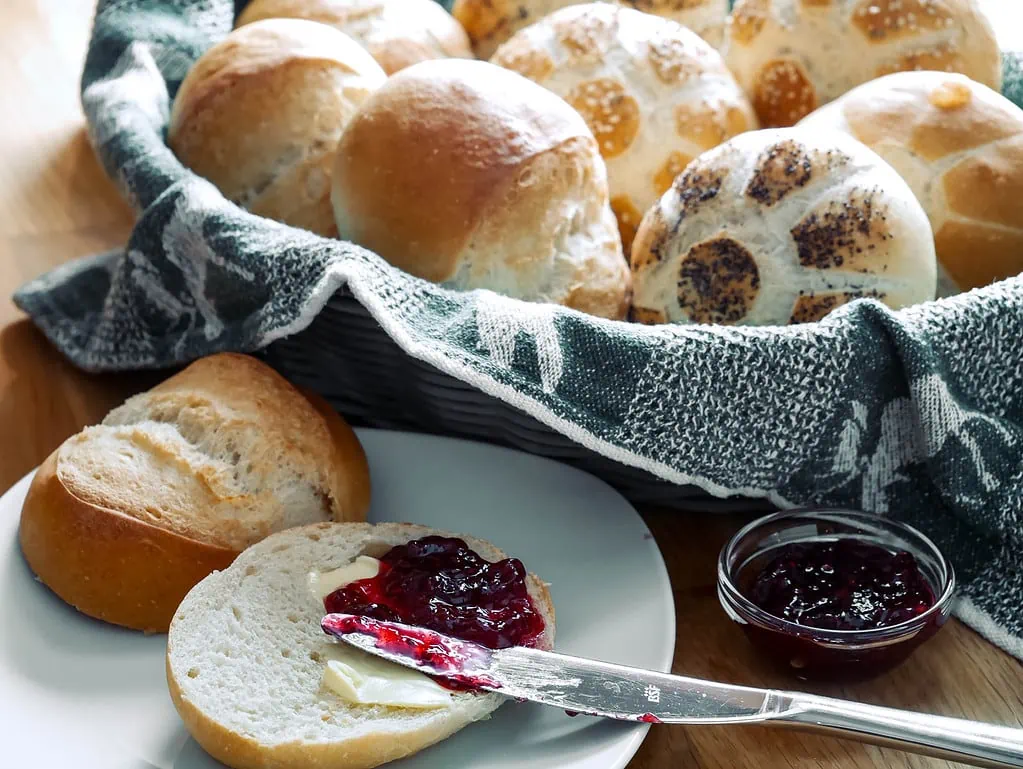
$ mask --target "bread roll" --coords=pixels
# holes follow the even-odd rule
[[[365,47],[388,75],[420,61],[438,58],[472,58],[473,54],[466,32],[457,21],[434,0],[252,0],[237,19],[237,27],[268,18],[300,18],[328,24],[348,35]]]
[[[936,72],[907,72],[890,75],[861,85],[801,121],[807,129],[836,129],[845,131],[871,147],[900,173],[923,205],[935,234],[939,271],[939,295],[982,286],[1023,272],[1023,111],[1000,94],[961,75]]]
[[[500,45],[513,36],[517,31],[542,20],[555,11],[576,4],[579,0],[453,0],[452,13],[467,31],[477,56],[482,59],[489,59]],[[665,17],[686,26],[716,47],[721,43],[723,26],[727,11],[727,0],[621,0],[621,4],[649,13]]]
[[[257,214],[326,236],[336,235],[330,204],[330,170],[333,152],[344,125],[367,96],[384,82],[386,75],[369,54],[351,38],[328,26],[305,20],[275,19],[253,23],[234,31],[206,52],[187,74],[173,103],[167,142],[183,164],[215,184],[227,198]]]
[[[416,64],[391,77],[368,101],[347,127],[338,148],[333,181],[333,200],[339,235],[369,248],[406,272],[457,289],[487,288],[520,299],[561,304],[602,317],[619,318],[625,315],[630,281],[613,214],[608,204],[606,170],[593,136],[578,113],[557,96],[514,73],[483,62],[437,60]]]
[[[130,399],[97,424],[68,439],[44,462],[32,482],[21,514],[19,538],[26,560],[39,579],[65,601],[87,615],[121,626],[152,632],[165,632],[178,604],[192,586],[212,571],[225,568],[243,549],[271,533],[294,525],[331,520],[363,520],[369,504],[369,478],[365,455],[353,431],[330,407],[311,403],[268,366],[248,356],[221,354],[201,359],[153,389]]]
[[[567,7],[518,32],[496,52],[491,62],[519,72],[564,98],[583,115],[594,134],[607,165],[611,205],[617,217],[625,253],[629,253],[636,229],[645,211],[658,200],[692,158],[739,133],[756,127],[756,120],[746,98],[718,53],[696,35],[674,22],[627,8],[599,2]]]
[[[374,526],[365,524],[318,524],[276,534],[243,553],[231,567],[202,581],[185,599],[171,625],[167,649],[167,675],[171,698],[189,732],[208,753],[233,769],[367,769],[414,753],[453,734],[470,723],[486,718],[507,699],[492,693],[454,692],[450,706],[427,710],[347,703],[320,684],[324,666],[337,642],[320,629],[324,608],[307,587],[307,573],[334,570],[350,563],[361,554],[380,556],[390,547],[439,532],[410,524],[385,523]],[[546,586],[532,573],[526,579],[531,600],[547,626],[536,646],[550,650],[554,639],[554,609]],[[462,539],[483,558],[496,562],[508,556],[491,544],[467,536]]]
[[[896,309],[934,298],[936,273],[933,237],[925,214],[909,188],[895,171],[864,145],[839,132],[776,129],[745,133],[697,158],[643,220],[631,255],[635,290],[633,314],[638,321],[759,325],[816,321],[838,306],[858,297],[873,297]]]
[[[862,83],[893,72],[912,70],[942,70],[962,73],[997,90],[1001,83],[1001,57],[992,27],[974,0],[737,0],[727,23],[723,52],[729,67],[750,96],[763,126],[789,126],[822,105]]]

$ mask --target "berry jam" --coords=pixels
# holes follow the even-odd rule
[[[750,600],[772,615],[803,626],[833,630],[866,630],[899,624],[924,613],[934,605],[936,599],[930,584],[921,572],[915,558],[908,552],[890,552],[877,545],[853,539],[842,539],[835,541],[793,543],[781,549],[757,575],[748,592]]]
[[[487,687],[492,689],[501,688],[499,684],[484,673],[493,656],[489,649],[479,644],[443,636],[431,630],[389,622],[383,622],[360,616],[330,613],[321,620],[321,626],[325,632],[338,637],[353,633],[368,635],[375,639],[375,646],[383,651],[422,663],[430,669],[423,672],[443,677],[445,683],[454,689]]]
[[[544,621],[527,593],[525,568],[518,559],[507,559],[492,563],[483,559],[461,539],[436,536],[428,536],[393,548],[380,558],[380,570],[377,576],[351,583],[327,596],[324,605],[327,613],[355,615],[420,627],[495,649],[517,646],[533,646],[544,632]]]

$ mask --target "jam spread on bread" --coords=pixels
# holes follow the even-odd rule
[[[891,552],[877,545],[853,539],[841,539],[836,541],[795,543],[782,548],[757,575],[749,591],[749,598],[768,613],[793,623],[811,627],[835,630],[862,630],[896,625],[924,613],[935,604],[935,594],[913,555],[905,551]]]
[[[500,688],[500,684],[489,677],[483,672],[492,659],[488,648],[480,644],[449,637],[424,628],[378,621],[367,617],[333,613],[324,617],[321,624],[325,632],[338,636],[355,633],[367,635],[375,639],[375,646],[384,651],[423,663],[431,668],[428,672],[443,677],[438,682],[449,688],[457,690],[472,690],[481,687]]]
[[[380,569],[377,576],[352,582],[328,595],[324,600],[325,612],[353,615],[416,626],[495,649],[517,646],[533,646],[544,632],[544,620],[533,604],[527,590],[525,568],[519,560],[511,558],[491,563],[482,558],[461,539],[429,535],[393,548],[380,558]]]

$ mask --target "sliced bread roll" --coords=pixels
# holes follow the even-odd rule
[[[347,703],[322,684],[325,662],[338,642],[324,633],[319,624],[325,607],[308,585],[308,574],[342,568],[361,555],[379,557],[394,546],[429,535],[454,536],[411,524],[324,524],[300,527],[273,535],[247,550],[226,570],[208,576],[187,595],[173,619],[168,640],[167,672],[170,695],[189,732],[210,755],[234,769],[278,768],[356,769],[373,767],[414,753],[493,713],[506,700],[497,694],[453,692],[450,705],[429,710]],[[546,627],[536,646],[548,649],[554,644],[554,611],[547,588],[535,575],[527,575],[527,588],[535,608],[542,614]],[[464,536],[464,541],[484,559],[495,562],[508,556],[487,542]]]
[[[28,564],[44,584],[83,613],[111,623],[151,632],[165,632],[178,604],[192,586],[215,569],[225,568],[242,550],[271,533],[292,526],[328,520],[364,520],[369,505],[369,474],[364,452],[351,428],[323,402],[309,400],[263,362],[244,355],[221,354],[201,359],[148,392],[137,395],[111,412],[102,422],[69,438],[43,463],[33,481],[22,510],[19,539]]]

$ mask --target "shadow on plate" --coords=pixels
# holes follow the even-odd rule
[[[144,636],[140,633],[109,625],[81,614],[66,604],[34,577],[23,557],[15,535],[5,538],[6,557],[0,559],[0,604],[9,618],[0,634],[0,653],[7,661],[6,667],[59,694],[76,694],[87,693],[99,696],[152,690],[154,685],[165,686],[163,665],[153,663],[162,656],[166,641],[164,635]]]

